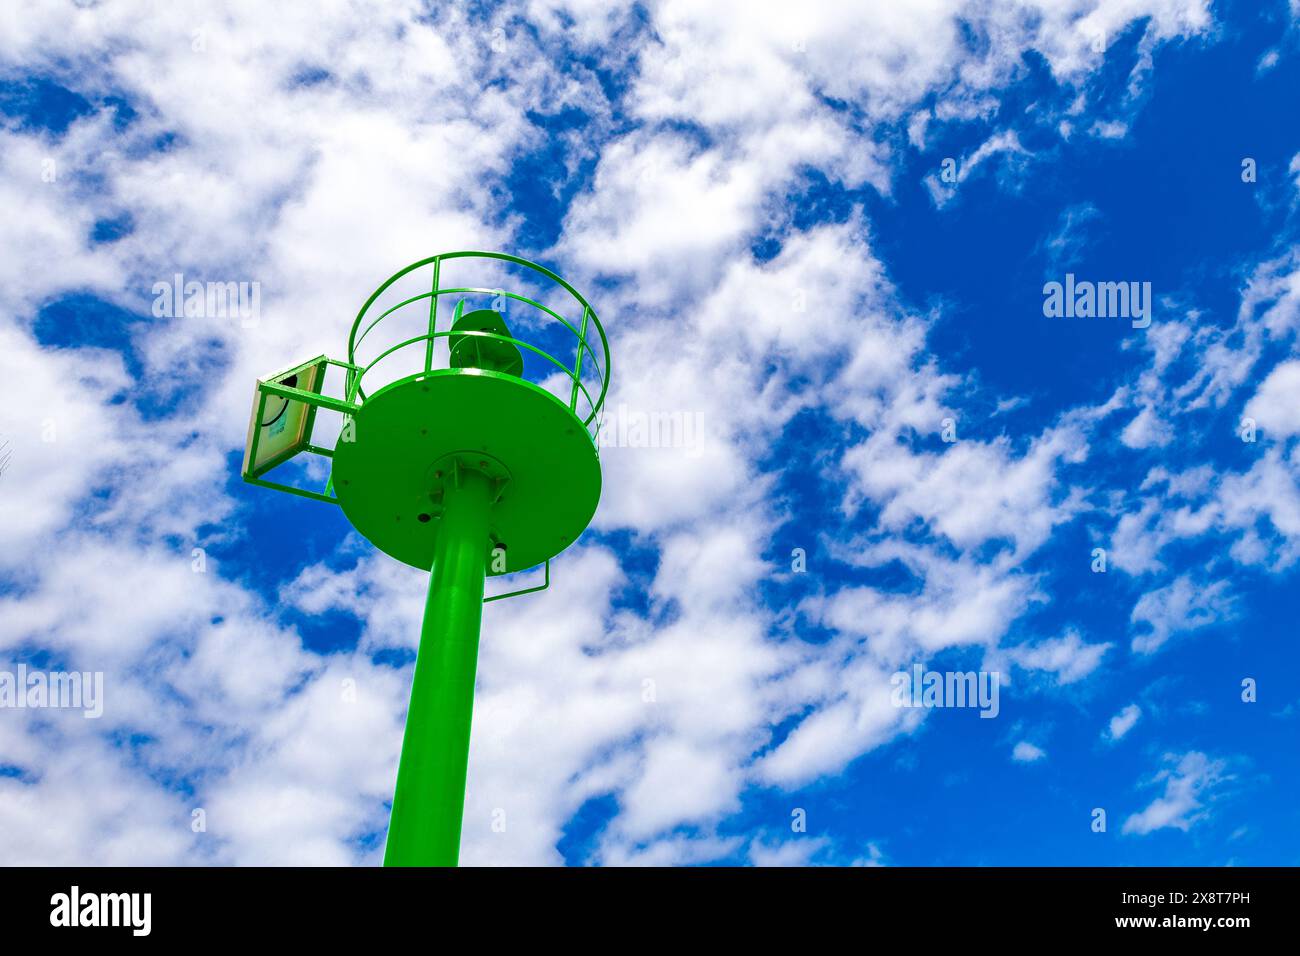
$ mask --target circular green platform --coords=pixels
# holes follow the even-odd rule
[[[585,427],[563,402],[538,386],[516,377],[482,369],[440,369],[395,382],[367,398],[355,416],[351,439],[340,437],[333,459],[333,485],[341,507],[353,526],[379,549],[404,563],[427,570],[431,567],[441,511],[441,489],[459,467],[474,467],[494,481],[495,502],[491,516],[491,541],[485,544],[485,556],[494,547],[504,548],[504,568],[498,560],[488,573],[506,573],[534,567],[562,551],[579,536],[594,515],[601,489],[601,473],[595,446]]]

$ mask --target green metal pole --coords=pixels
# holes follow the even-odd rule
[[[434,559],[413,682],[384,859],[385,866],[455,866],[458,862],[479,637],[489,541],[490,480],[478,471],[458,469],[445,488],[443,513],[436,538]]]

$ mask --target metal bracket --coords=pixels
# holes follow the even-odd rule
[[[342,413],[346,420],[355,414],[360,407],[354,403],[341,400],[312,391],[279,383],[289,376],[299,374],[314,366],[322,368],[320,386],[324,384],[324,369],[329,366],[340,366],[353,375],[359,370],[356,365],[331,359],[323,355],[276,375],[271,379],[257,381],[252,423],[260,423],[264,417],[267,398],[273,396],[302,403],[308,408],[303,440],[297,445],[256,467],[249,464],[255,457],[261,436],[260,429],[250,425],[249,444],[242,473],[243,479],[250,483],[317,501],[339,504],[333,488],[332,472],[322,493],[266,479],[266,474],[303,452],[331,459],[335,450],[313,444],[310,439],[315,426],[316,412],[322,408]]]
[[[483,598],[483,603],[488,603],[503,599],[540,591],[545,590],[549,587],[550,579],[549,568],[550,558],[545,561],[545,579],[542,585]]]

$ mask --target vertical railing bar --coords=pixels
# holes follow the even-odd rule
[[[576,401],[579,389],[581,370],[585,346],[585,337],[588,325],[590,310],[589,306],[584,306],[583,318],[580,331],[574,370],[574,380],[571,393],[570,410],[576,414]]]
[[[437,308],[441,257],[434,259],[432,294],[430,301],[429,326],[428,328],[429,336],[426,352],[426,361],[425,372],[432,371],[433,352],[435,339],[433,337],[436,330],[436,314]]]

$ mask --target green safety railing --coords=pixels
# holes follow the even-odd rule
[[[435,341],[453,335],[453,329],[437,330],[438,303],[441,297],[451,295],[489,295],[507,298],[533,307],[539,314],[559,323],[575,337],[574,363],[570,366],[535,344],[518,337],[483,331],[457,330],[454,334],[461,340],[448,351],[450,357],[471,338],[495,339],[528,350],[565,374],[570,380],[569,409],[597,440],[609,381],[610,357],[607,337],[595,311],[577,290],[554,272],[520,257],[494,252],[462,251],[442,254],[418,261],[397,272],[376,289],[360,310],[349,334],[346,388],[347,402],[355,404],[366,400],[363,379],[378,363],[396,353],[424,343],[424,370],[398,380],[403,381],[433,371]],[[497,288],[461,287],[439,288],[443,261],[475,258],[503,261],[530,269],[567,291],[583,309],[581,324],[577,327],[558,312],[527,296]],[[384,350],[363,366],[357,359],[357,350],[376,326],[386,318],[403,309],[425,300],[429,302],[427,332],[406,339]],[[407,298],[372,317],[369,311],[382,294],[402,278],[415,271],[432,265],[432,282],[430,290]],[[593,370],[600,387],[594,400],[583,379],[586,367]],[[578,395],[585,397],[588,409],[585,417],[578,411]],[[592,329],[598,337],[600,354],[593,348]],[[387,382],[383,388],[397,383]]]

